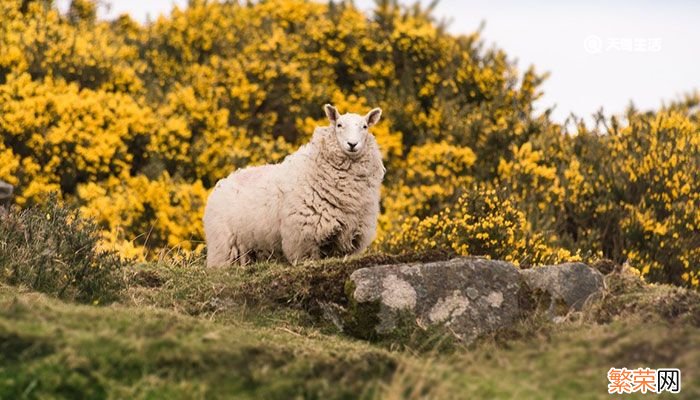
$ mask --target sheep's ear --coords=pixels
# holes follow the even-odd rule
[[[340,117],[340,115],[337,109],[333,106],[329,104],[325,104],[324,106],[324,110],[328,119],[330,120],[330,122],[334,124]]]
[[[367,114],[365,118],[366,118],[368,126],[372,126],[377,124],[379,122],[382,112],[383,111],[379,108],[374,108]]]

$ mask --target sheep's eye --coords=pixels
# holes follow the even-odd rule
[[[367,125],[363,125],[363,129],[367,129]]]
[[[342,124],[339,123],[338,125],[337,123],[337,127],[340,128],[342,127]]]

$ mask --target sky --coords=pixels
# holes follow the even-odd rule
[[[482,36],[487,46],[502,47],[523,72],[529,65],[535,65],[537,71],[551,73],[542,87],[544,95],[535,106],[540,110],[554,106],[553,119],[561,123],[571,112],[588,120],[601,107],[608,113],[621,114],[632,100],[639,109],[652,109],[700,88],[700,2],[689,0],[591,0],[587,1],[523,0],[498,0],[486,1],[464,0],[442,0],[436,8],[436,15],[449,21],[449,29],[453,34],[472,33],[485,23]],[[109,9],[103,6],[100,11],[101,18],[111,19],[123,13],[129,13],[138,21],[154,20],[161,14],[167,14],[173,5],[186,6],[187,0],[113,0]],[[372,9],[373,0],[355,0],[356,6],[368,10]],[[57,0],[59,7],[65,9],[71,0]]]

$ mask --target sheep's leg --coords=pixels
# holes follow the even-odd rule
[[[236,256],[237,257],[232,260],[232,262],[240,265],[243,266],[250,264],[253,258],[251,255],[252,254],[251,250],[239,249],[237,249]]]
[[[353,232],[351,242],[353,249],[351,254],[356,254],[360,253],[370,246],[376,234],[377,217],[378,211],[375,213],[368,213],[360,224],[356,231]]]
[[[358,254],[367,249],[372,242],[374,238],[374,232],[371,234],[367,234],[363,232],[357,232],[353,238],[353,254]]]
[[[229,265],[232,261],[232,253],[237,252],[231,246],[227,238],[219,238],[213,239],[213,238],[207,241],[207,267],[215,267]]]
[[[351,255],[355,255],[361,253],[365,249],[366,249],[371,241],[369,238],[360,231],[348,231],[340,237],[339,243],[339,247],[343,255],[347,256]]]
[[[226,264],[226,258],[221,252],[213,250],[211,247],[208,247],[206,261],[207,267],[214,267],[221,266]]]
[[[311,225],[306,223],[302,220],[292,220],[286,222],[281,228],[282,250],[286,259],[291,263],[295,263],[309,259],[317,259],[321,257],[319,244],[317,243],[314,229]]]
[[[207,236],[207,267],[214,267],[229,266],[233,264],[238,264],[243,265],[247,264],[249,260],[247,252],[243,251],[236,241],[236,237],[229,233],[220,232],[218,236],[210,235]]]
[[[298,262],[310,259],[320,259],[320,249],[311,236],[303,236],[296,234],[298,235],[285,235],[282,239],[282,249],[286,259],[291,263],[295,264]]]
[[[337,236],[336,241],[337,241],[336,246],[338,250],[337,256],[344,256],[356,253],[358,244],[357,240],[359,233],[349,229],[345,229],[340,232]]]

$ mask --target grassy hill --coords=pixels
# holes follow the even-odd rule
[[[623,271],[608,275],[604,301],[556,325],[537,315],[507,332],[501,332],[467,347],[437,332],[428,334],[420,329],[404,337],[372,343],[346,336],[324,317],[320,303],[337,300],[330,289],[354,268],[384,259],[377,257],[309,264],[298,267],[270,264],[220,270],[205,270],[200,263],[132,266],[124,270],[126,286],[117,302],[107,306],[79,305],[15,286],[0,285],[0,398],[135,398],[139,399],[206,398],[554,398],[608,398],[606,371],[611,367],[677,367],[683,371],[683,390],[677,398],[698,398],[700,393],[700,294],[671,286],[642,284],[635,275]]]

